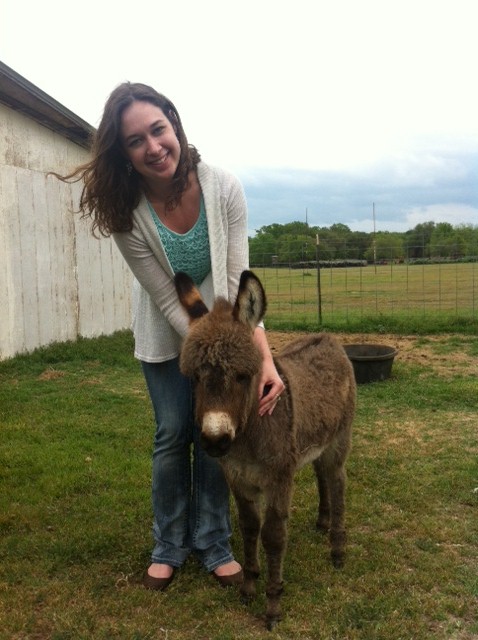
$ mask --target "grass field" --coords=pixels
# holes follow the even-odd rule
[[[314,531],[316,496],[310,468],[302,470],[296,480],[285,570],[284,619],[273,633],[264,631],[264,595],[249,607],[242,606],[236,592],[222,590],[193,560],[187,563],[166,593],[147,592],[140,583],[151,550],[150,455],[153,427],[149,402],[138,364],[131,358],[132,342],[130,333],[54,346],[0,364],[0,640],[229,640],[246,639],[297,640],[471,640],[478,637],[478,499],[477,376],[478,338],[467,334],[414,338],[406,358],[397,357],[391,378],[385,382],[360,386],[347,494],[348,557],[343,571],[332,569],[326,541]],[[234,513],[234,546],[239,560],[242,556]]]
[[[362,267],[328,268],[320,270],[320,279],[315,269],[293,269],[255,268],[254,270],[264,283],[268,297],[268,325],[279,329],[292,325],[297,328],[316,327],[321,317],[323,326],[335,329],[361,330],[365,324],[376,332],[380,326],[388,330],[415,332],[426,317],[428,326],[432,317],[436,331],[449,330],[451,326],[460,331],[476,330],[478,326],[478,263],[445,263],[422,265],[394,264]],[[320,297],[318,284],[320,280]]]

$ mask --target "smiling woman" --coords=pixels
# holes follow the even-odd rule
[[[190,231],[198,220],[200,209],[200,188],[194,173],[189,176],[190,184],[182,194],[181,201],[175,206],[181,208],[181,216],[171,216],[169,212],[176,197],[174,185],[174,178],[181,159],[181,147],[178,137],[177,120],[171,110],[168,119],[161,108],[149,102],[135,101],[124,110],[121,120],[121,138],[125,154],[129,160],[128,171],[134,170],[141,176],[143,189],[150,205],[163,225],[177,233],[184,234]]]
[[[102,118],[93,140],[91,161],[79,167],[72,173],[64,177],[65,180],[75,179],[85,181],[79,205],[84,217],[91,218],[93,230],[105,236],[118,232],[132,231],[134,212],[147,186],[153,199],[159,200],[158,188],[154,193],[153,183],[160,177],[158,170],[153,170],[153,163],[170,155],[174,158],[167,176],[163,173],[161,199],[166,210],[174,210],[188,191],[190,180],[200,160],[200,155],[196,148],[189,144],[178,111],[170,99],[144,84],[127,82],[120,85],[113,91],[107,100]],[[167,141],[161,154],[161,141]]]
[[[81,179],[84,183],[80,204],[82,215],[91,218],[93,229],[112,236],[135,277],[133,301],[135,355],[140,360],[154,410],[156,429],[154,440],[152,486],[154,549],[143,581],[147,588],[162,590],[168,587],[178,569],[192,552],[223,587],[242,582],[242,568],[233,558],[230,544],[229,493],[221,467],[199,447],[199,434],[195,426],[195,407],[191,381],[180,372],[178,358],[182,341],[189,329],[188,319],[176,296],[173,277],[178,270],[189,273],[209,306],[218,295],[229,300],[236,297],[241,272],[248,267],[247,210],[242,186],[233,175],[203,163],[195,147],[189,145],[177,110],[169,99],[144,84],[123,83],[109,97],[93,143],[91,161],[63,179]],[[271,414],[284,385],[274,365],[263,327],[254,330],[254,341],[262,367],[254,383],[257,393],[259,415]]]
[[[152,188],[155,181],[159,178],[169,183],[173,178],[180,160],[181,147],[177,135],[177,126],[171,123],[160,108],[148,102],[136,101],[124,110],[121,121],[121,137],[126,154],[135,170],[142,176],[144,181]]]

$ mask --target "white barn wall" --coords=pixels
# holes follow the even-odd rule
[[[50,130],[28,117],[0,104],[0,360],[58,341],[74,340],[81,335],[88,338],[130,327],[130,299],[131,277],[128,268],[111,239],[97,239],[92,236],[88,223],[73,213],[81,188],[79,184],[68,185],[47,174],[50,170],[65,173],[88,159],[88,152],[77,144]]]

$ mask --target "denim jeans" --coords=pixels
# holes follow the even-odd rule
[[[199,444],[199,428],[194,421],[194,401],[192,383],[179,371],[179,358],[159,363],[141,362],[154,411],[156,424],[153,453],[152,478],[153,534],[156,543],[152,553],[152,562],[180,567],[192,551],[209,572],[220,566],[234,559],[229,544],[231,533],[229,510],[229,491],[221,468],[217,460],[207,455]]]

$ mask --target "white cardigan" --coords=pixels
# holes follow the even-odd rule
[[[181,342],[188,329],[188,317],[179,303],[173,281],[174,273],[165,252],[146,200],[143,195],[133,215],[133,228],[131,232],[113,233],[114,240],[135,276],[132,295],[133,315],[133,328],[135,339],[135,357],[146,362],[160,362],[175,358],[179,353]],[[204,200],[208,225],[212,270],[199,287],[204,301],[210,309],[215,297],[222,296],[233,302],[236,296],[241,272],[248,267],[247,209],[243,188],[237,178],[223,170],[209,166],[200,161],[197,168],[198,178]]]

